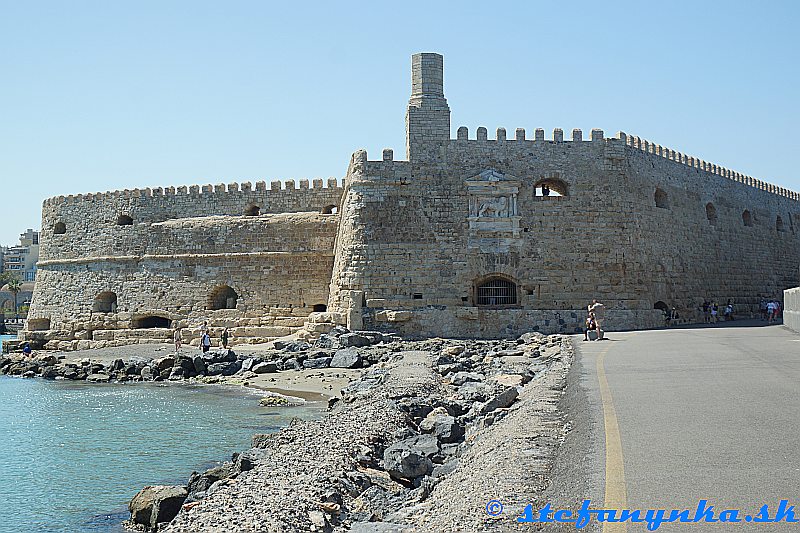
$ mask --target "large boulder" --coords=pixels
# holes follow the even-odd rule
[[[210,469],[202,473],[193,472],[188,483],[188,492],[194,498],[198,499],[203,496],[206,491],[216,482],[220,480],[229,478],[233,472],[233,467],[232,463],[227,463]]]
[[[432,434],[442,444],[458,442],[464,437],[464,428],[456,421],[455,417],[449,415],[443,408],[439,407],[429,414],[420,424],[420,430],[426,433]]]
[[[171,356],[167,356],[158,359],[153,362],[156,369],[160,372],[173,367],[175,363],[175,358]]]
[[[433,468],[431,457],[439,452],[437,439],[430,435],[418,435],[397,442],[386,448],[383,459],[385,468],[392,478],[410,480],[430,474]]]
[[[516,399],[520,395],[516,387],[510,387],[495,396],[479,408],[479,414],[486,414],[496,409],[509,407]]]
[[[186,487],[180,486],[146,486],[138,493],[134,497],[129,504],[129,508],[131,515],[131,522],[145,527],[150,530],[155,529],[158,524],[169,522],[177,515],[188,495]]]
[[[455,372],[450,378],[451,384],[455,386],[460,386],[468,382],[479,382],[484,381],[485,377],[482,374],[470,372],[462,372]]]
[[[338,342],[340,346],[345,347],[364,347],[368,346],[372,344],[371,340],[368,336],[358,333],[346,333],[338,336]]]
[[[274,373],[278,372],[278,363],[273,361],[268,362],[262,362],[257,364],[252,367],[252,372],[257,374],[270,373]]]
[[[315,358],[310,358],[303,361],[303,367],[307,369],[316,369],[325,368],[329,367],[332,359],[331,357],[319,357]]]
[[[235,374],[241,367],[241,363],[235,361],[233,362],[228,362],[212,363],[207,366],[207,373],[210,375],[220,375],[229,376]]]
[[[334,355],[330,362],[330,367],[335,368],[359,368],[362,364],[361,356],[360,355],[356,348],[351,347],[338,350]]]
[[[193,365],[195,373],[201,375],[205,374],[207,371],[207,367],[206,363],[203,358],[199,356],[195,356],[193,359]]]

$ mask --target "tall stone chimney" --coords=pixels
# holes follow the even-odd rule
[[[438,147],[444,142],[450,141],[450,111],[443,90],[443,56],[435,53],[419,53],[412,56],[412,90],[406,114],[406,151],[408,160],[435,157],[439,152]]]

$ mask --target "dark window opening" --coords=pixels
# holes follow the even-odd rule
[[[29,319],[27,322],[27,329],[30,331],[44,331],[49,330],[51,326],[51,322],[49,318],[40,318],[36,319]]]
[[[709,202],[706,205],[706,213],[708,221],[712,225],[716,225],[717,218],[717,214],[716,209],[713,204]]]
[[[560,179],[548,178],[549,179],[544,179],[537,182],[534,187],[534,197],[555,197],[568,196],[568,187],[566,183]]]
[[[776,230],[780,232],[781,232],[785,231],[784,224],[781,216],[777,216],[776,221]]]
[[[259,216],[260,214],[260,207],[257,205],[250,205],[245,209],[244,214],[246,216]]]
[[[66,232],[66,227],[65,223],[61,222],[58,222],[54,224],[53,229],[53,233],[56,234],[65,234]]]
[[[95,298],[93,308],[93,312],[108,313],[114,313],[117,309],[117,295],[113,292],[108,291],[98,294]]]
[[[417,300],[421,300],[423,296],[421,293],[415,293],[412,295],[412,299]]]
[[[231,309],[235,309],[238,301],[238,294],[230,286],[224,285],[215,288],[209,295],[208,302],[208,309],[212,310]]]
[[[655,204],[657,208],[669,209],[668,196],[666,192],[659,188],[657,188],[654,195]]]
[[[334,214],[338,213],[338,206],[334,205],[328,205],[324,207],[323,206],[321,213],[324,214]]]
[[[169,328],[171,323],[169,319],[159,316],[145,316],[132,320],[132,328],[137,329]]]
[[[327,310],[327,305],[325,304],[314,304],[312,310],[313,308],[313,312],[326,312]]]
[[[118,217],[116,224],[120,226],[124,226],[133,225],[133,218],[128,215],[123,214]]]
[[[749,210],[745,210],[742,215],[743,222],[745,226],[751,226],[753,225],[753,221],[752,216]]]
[[[515,305],[517,302],[517,291],[516,286],[512,281],[501,278],[490,278],[476,287],[476,301],[477,305],[485,305],[489,306],[502,305]]]
[[[669,308],[667,304],[663,301],[659,301],[654,304],[654,309],[660,310],[663,312],[667,313],[669,312]]]

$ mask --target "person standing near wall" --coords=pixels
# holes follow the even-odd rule
[[[206,332],[202,334],[201,338],[200,347],[202,352],[205,353],[209,351],[211,344],[211,342],[210,335]]]
[[[182,332],[180,327],[177,327],[174,333],[173,338],[175,346],[175,350],[176,354],[180,349],[182,344]]]
[[[229,334],[227,326],[223,331],[221,337],[221,343],[223,348],[226,349],[228,348]]]
[[[604,320],[605,306],[601,303],[594,299],[593,298],[592,303],[588,308],[589,313],[593,314],[594,316],[597,334],[597,340],[604,340],[604,333],[602,329],[602,324]]]

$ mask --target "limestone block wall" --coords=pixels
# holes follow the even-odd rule
[[[52,199],[45,202],[39,280],[33,299],[26,337],[55,348],[70,349],[138,342],[159,342],[172,339],[172,328],[182,326],[187,343],[197,339],[201,322],[208,321],[215,335],[228,326],[235,342],[260,342],[299,330],[312,312],[325,309],[338,222],[336,211],[343,190],[333,181],[325,188],[319,179],[311,189],[305,181],[298,190],[291,187],[267,189],[257,184],[255,191],[247,184],[215,189],[210,186],[158,193],[134,191]],[[57,226],[60,222],[67,227],[62,234]],[[122,215],[133,219],[117,223]],[[229,288],[232,293],[216,298]]]
[[[624,134],[608,139],[597,129],[586,141],[578,129],[567,142],[558,128],[548,140],[541,129],[529,141],[521,128],[511,140],[501,128],[493,140],[482,127],[472,140],[464,128],[434,156],[409,161],[367,160],[365,152],[354,153],[348,173],[339,231],[339,249],[332,277],[330,306],[358,324],[394,329],[410,335],[509,336],[536,327],[549,332],[581,328],[588,303],[596,297],[609,307],[607,327],[619,329],[663,326],[663,314],[656,306],[676,307],[683,318],[696,318],[704,297],[722,304],[731,298],[739,314],[751,313],[762,297],[778,297],[784,288],[797,284],[798,236],[795,230],[800,208],[792,193],[757,187],[677,158],[641,150]],[[513,186],[516,209],[504,228],[499,218],[491,221],[499,231],[476,233],[473,226],[483,222],[471,212],[471,182],[490,168]],[[489,309],[475,305],[475,286],[490,275],[512,280],[517,288],[517,303],[503,308]],[[543,182],[563,186],[564,196],[537,196],[537,186]],[[749,224],[742,219],[745,209],[750,213]]]

